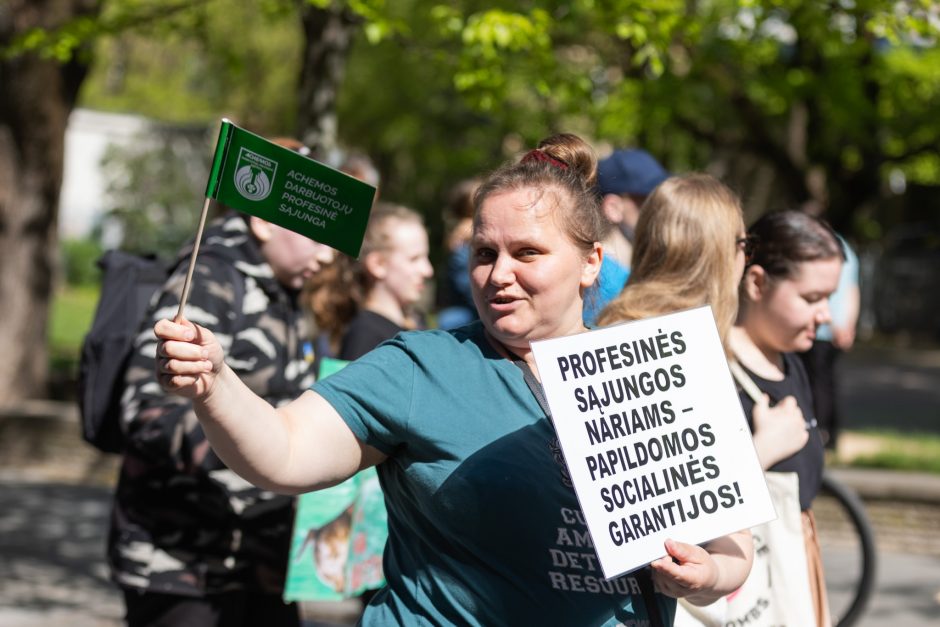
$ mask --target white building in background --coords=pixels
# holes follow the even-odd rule
[[[86,109],[75,109],[70,116],[65,137],[64,172],[59,202],[58,225],[60,238],[67,239],[87,236],[107,207],[106,182],[101,169],[101,161],[109,145],[127,146],[136,142],[154,126],[148,119],[140,116],[100,112]]]

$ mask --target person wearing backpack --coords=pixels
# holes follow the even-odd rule
[[[176,315],[191,245],[181,252],[174,271],[160,290],[141,325],[124,378],[125,387],[121,402],[124,453],[111,519],[107,553],[113,579],[124,591],[127,625],[300,625],[298,608],[281,600],[288,558],[293,511],[293,498],[256,488],[227,469],[212,450],[189,402],[162,390],[155,373],[156,340],[151,329],[157,320]],[[198,256],[185,315],[212,330],[227,347],[227,362],[251,390],[276,406],[294,398],[313,383],[314,375],[302,348],[309,337],[298,294],[305,281],[334,256],[331,248],[258,218],[230,212],[207,226]]]

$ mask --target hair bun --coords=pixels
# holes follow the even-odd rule
[[[597,171],[597,159],[593,148],[586,142],[576,135],[568,133],[560,133],[544,139],[538,144],[537,149],[551,158],[563,163],[582,179],[587,187],[594,187],[596,183]]]

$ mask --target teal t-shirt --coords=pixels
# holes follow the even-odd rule
[[[383,565],[387,583],[366,609],[361,622],[366,625],[648,625],[639,583],[632,575],[605,581],[566,469],[553,427],[525,383],[521,370],[491,348],[479,322],[453,331],[422,331],[402,333],[312,388],[329,401],[358,438],[390,456],[377,470],[386,497],[389,533]],[[664,625],[672,625],[676,600],[657,595]]]

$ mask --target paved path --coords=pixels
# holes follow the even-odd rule
[[[890,552],[879,552],[879,573],[873,596],[865,612],[854,627],[934,627],[940,623],[940,557],[936,557]],[[833,612],[837,615],[848,606],[849,599],[846,591],[830,584],[830,600]],[[827,579],[840,580],[841,557],[824,550],[824,558],[827,570]]]
[[[844,356],[839,365],[841,388],[840,398],[846,423],[845,429],[877,428],[940,434],[940,350],[881,349],[857,347]]]
[[[0,483],[0,623],[5,627],[42,627],[58,625],[73,627],[101,627],[119,624],[123,612],[120,596],[108,579],[103,557],[111,490],[101,487],[7,480]]]

